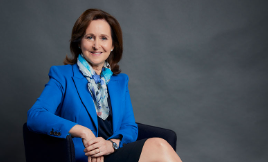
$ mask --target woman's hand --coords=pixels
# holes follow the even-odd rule
[[[90,140],[85,147],[84,151],[86,156],[95,157],[100,157],[104,155],[108,155],[114,152],[114,149],[111,142],[102,138],[103,137],[97,137],[97,138]]]
[[[91,140],[96,138],[92,131],[86,127],[80,125],[76,125],[70,129],[69,133],[74,137],[78,137],[82,138],[82,141],[85,147],[89,145],[89,143]]]
[[[101,157],[88,157],[88,162],[104,162],[104,156],[99,156]]]

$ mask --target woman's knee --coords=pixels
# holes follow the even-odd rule
[[[150,138],[146,140],[145,144],[154,149],[157,149],[158,151],[163,150],[161,151],[166,151],[170,148],[171,148],[170,144],[164,139],[155,137],[156,138]]]
[[[148,138],[144,144],[140,158],[139,162],[163,162],[167,161],[168,158],[167,157],[169,154],[169,152],[173,151],[172,148],[167,141],[161,138]]]

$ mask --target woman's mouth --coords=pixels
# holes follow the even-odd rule
[[[101,52],[91,52],[91,54],[95,55],[99,55],[103,53]]]

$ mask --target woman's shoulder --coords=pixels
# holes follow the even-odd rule
[[[128,80],[129,79],[127,74],[123,73],[119,73],[121,74],[113,75],[114,80],[115,79],[120,80]]]
[[[56,66],[51,66],[50,70],[49,71],[49,76],[56,76],[54,75],[59,76],[72,76],[73,72],[73,65],[58,65]]]
[[[71,70],[73,65],[67,64],[69,65],[57,65],[51,66],[50,70],[56,70],[65,71],[69,69],[70,70]]]

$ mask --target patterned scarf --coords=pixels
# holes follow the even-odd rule
[[[102,118],[104,121],[109,115],[109,111],[108,100],[107,102],[108,96],[107,85],[110,80],[110,78],[113,74],[113,73],[110,68],[109,62],[105,62],[105,63],[100,76],[96,74],[96,73],[89,63],[84,58],[83,54],[78,55],[77,64],[79,68],[79,69],[86,78],[88,81],[88,89],[93,99],[95,107],[98,117]]]

